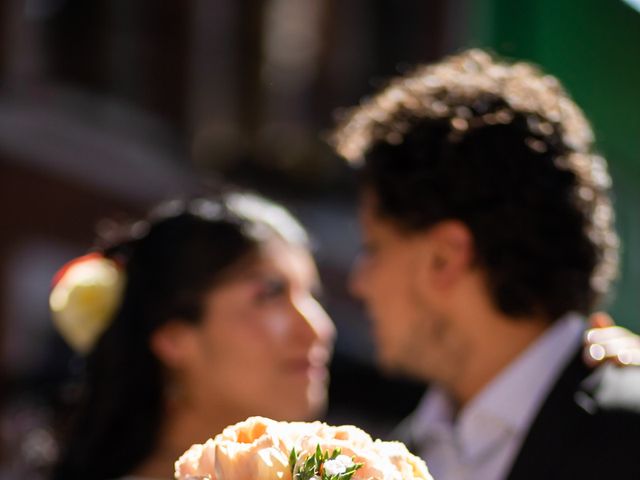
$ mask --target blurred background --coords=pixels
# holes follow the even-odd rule
[[[341,107],[353,105],[396,73],[470,46],[488,47],[502,55],[530,60],[559,77],[593,122],[601,151],[607,156],[614,181],[618,225],[624,247],[621,279],[607,307],[619,323],[640,331],[640,3],[636,0],[401,0],[2,0],[0,7],[0,355],[0,479],[39,478],[57,452],[51,422],[79,361],[52,329],[47,304],[51,278],[60,265],[90,248],[100,218],[137,215],[162,198],[194,191],[223,177],[286,202],[314,234],[328,308],[339,329],[329,419],[357,422],[379,435],[412,409],[420,394],[420,386],[383,377],[375,371],[367,321],[345,290],[348,270],[359,246],[353,192],[348,170],[333,156],[324,139]]]

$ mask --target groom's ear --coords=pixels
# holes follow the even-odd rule
[[[170,368],[178,368],[182,367],[190,354],[193,350],[194,333],[194,327],[186,322],[178,320],[170,320],[157,328],[152,334],[150,340],[150,348],[157,358],[166,366]]]
[[[474,248],[472,233],[464,223],[456,220],[447,220],[438,223],[422,233],[418,234],[418,238],[420,254],[420,268],[423,272],[424,280],[428,284],[429,288],[444,291],[453,287],[466,275],[473,266]]]

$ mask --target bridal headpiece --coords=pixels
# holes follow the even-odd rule
[[[61,335],[74,350],[82,354],[88,353],[102,333],[108,328],[111,319],[120,305],[126,279],[123,267],[118,262],[99,253],[91,253],[72,260],[63,266],[55,276],[49,302],[54,324]]]

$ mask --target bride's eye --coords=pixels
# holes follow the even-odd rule
[[[269,278],[262,281],[261,287],[258,292],[257,297],[258,302],[262,302],[280,298],[286,293],[287,289],[287,285],[285,281],[281,279],[277,278]]]

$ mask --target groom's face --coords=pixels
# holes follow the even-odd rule
[[[376,343],[379,363],[385,369],[407,373],[423,380],[440,380],[449,375],[448,369],[452,367],[452,346],[458,343],[456,339],[459,332],[453,326],[447,313],[446,300],[438,286],[438,272],[432,265],[437,246],[430,232],[409,233],[400,229],[390,221],[378,215],[373,195],[365,195],[361,203],[360,213],[363,241],[363,251],[353,270],[351,280],[351,292],[364,302],[372,321],[374,338]]]

